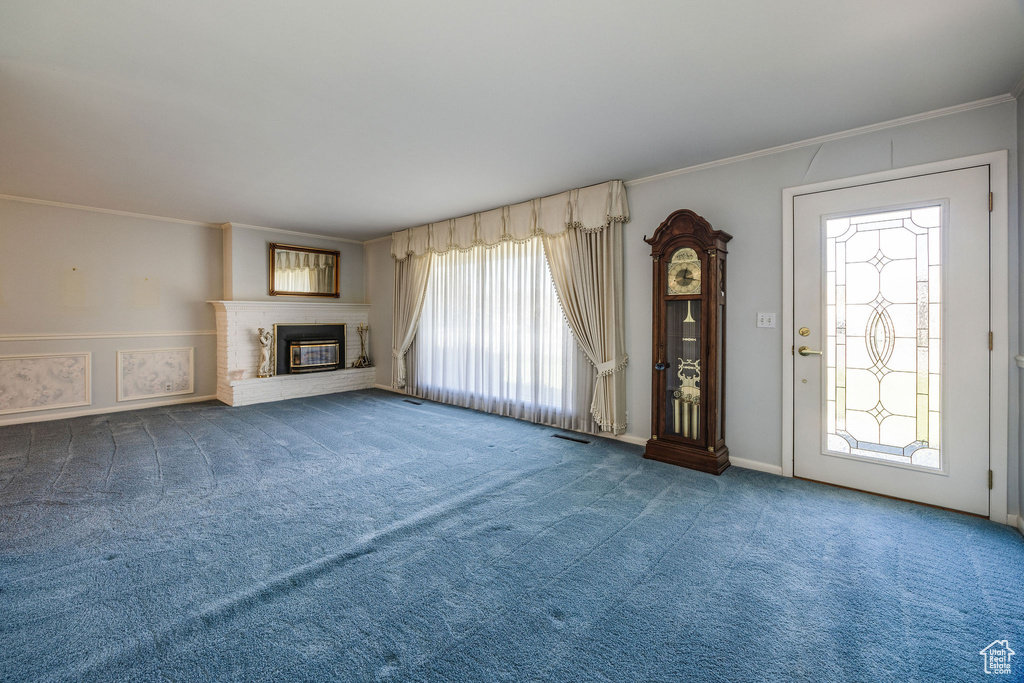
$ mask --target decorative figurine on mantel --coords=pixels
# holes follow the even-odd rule
[[[272,363],[273,335],[271,331],[264,328],[258,328],[258,338],[261,345],[261,360],[258,371],[258,377],[263,378],[272,377],[274,374],[274,368]]]
[[[365,368],[372,367],[372,362],[368,357],[366,351],[366,341],[368,333],[368,326],[364,324],[360,324],[357,326],[357,330],[360,340],[360,356],[353,362],[352,367],[355,368]]]

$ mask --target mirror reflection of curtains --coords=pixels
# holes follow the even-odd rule
[[[339,268],[340,252],[327,250],[272,243],[270,247],[270,295],[287,295],[339,297]]]
[[[628,359],[624,346],[624,306],[622,292],[622,225],[629,220],[623,182],[612,181],[484,212],[392,233],[392,255],[396,262],[393,341],[393,385],[429,398],[572,429],[623,433],[627,425],[624,372]]]

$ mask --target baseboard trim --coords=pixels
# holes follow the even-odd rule
[[[407,392],[401,389],[397,389],[388,385],[374,384],[375,388],[403,395],[407,395]]]
[[[601,433],[597,435],[606,438],[613,439],[636,445],[646,445],[648,439],[643,437],[635,436],[627,434],[618,435],[614,435],[607,433]]]
[[[747,459],[734,457],[730,455],[729,459],[731,464],[737,467],[754,470],[777,475],[782,477],[783,473],[781,465],[775,465]]]
[[[1014,527],[1024,536],[1024,516],[1017,515],[1013,514],[1009,514],[1007,517],[1007,525]]]
[[[217,400],[217,395],[206,395],[202,396],[192,396],[181,399],[160,400],[141,404],[117,405],[104,407],[56,412],[50,412],[44,415],[19,416],[14,418],[0,419],[0,426],[58,420],[93,415],[136,410],[180,404]]]

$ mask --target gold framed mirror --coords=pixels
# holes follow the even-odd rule
[[[273,296],[285,295],[289,296],[340,297],[339,278],[340,252],[328,250],[275,243],[270,243],[270,283],[269,294]]]

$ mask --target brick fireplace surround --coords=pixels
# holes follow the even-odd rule
[[[368,322],[369,305],[296,301],[211,301],[216,313],[217,337],[217,398],[230,406],[238,406],[374,387],[375,368],[347,368],[331,371],[260,378],[256,377],[260,359],[260,346],[257,336],[259,327],[273,330],[274,324],[307,324],[318,323],[347,324],[345,358],[349,364],[359,356],[360,346],[356,326]],[[243,378],[234,379],[241,370]]]

